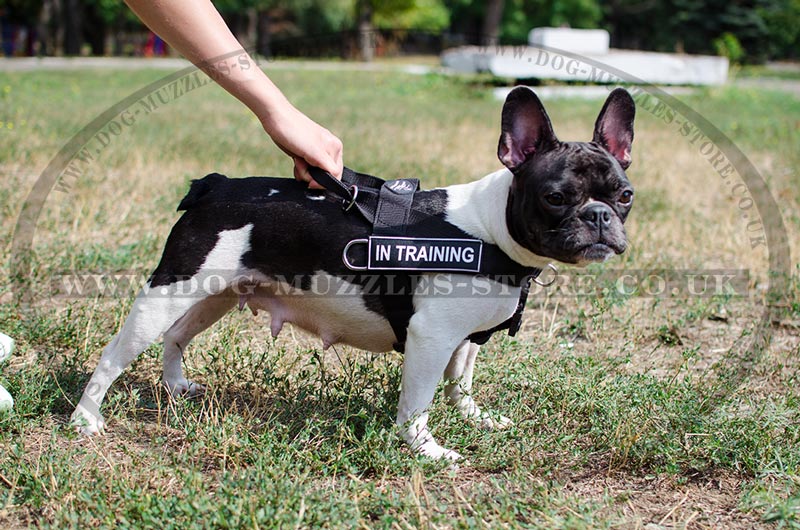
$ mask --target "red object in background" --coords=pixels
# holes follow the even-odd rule
[[[166,43],[159,36],[152,32],[149,32],[148,37],[143,49],[143,55],[146,57],[161,57],[167,55],[167,50]]]

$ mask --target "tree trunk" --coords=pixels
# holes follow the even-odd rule
[[[374,59],[375,45],[375,29],[373,23],[373,7],[368,0],[362,0],[358,2],[358,22],[359,44],[361,59],[366,62],[370,62]]]
[[[112,56],[123,56],[123,30],[125,22],[124,14],[121,10],[112,24],[111,30],[109,35],[110,41],[109,47]]]
[[[244,13],[245,17],[245,21],[244,33],[240,41],[248,52],[253,52],[257,41],[257,13],[255,8],[247,8]]]
[[[56,56],[61,56],[64,54],[65,24],[63,12],[65,8],[63,0],[52,0],[52,16],[51,20],[52,28],[47,31],[52,31],[52,46],[51,53]]]
[[[271,20],[269,9],[267,9],[257,11],[256,50],[258,54],[266,58],[270,58],[272,54],[271,51],[271,32],[270,28]]]
[[[64,0],[62,7],[62,14],[64,25],[64,42],[63,46],[65,55],[79,55],[81,51],[82,41],[82,21],[81,2],[78,0]]]
[[[101,56],[105,55],[106,51],[105,47],[107,30],[107,24],[98,12],[94,5],[89,5],[83,10],[82,29],[82,40],[88,43],[91,48],[91,56]]]
[[[486,11],[483,24],[481,39],[481,44],[485,46],[494,46],[498,44],[499,40],[499,31],[504,9],[504,0],[488,0],[486,7]]]
[[[39,40],[39,47],[37,54],[40,56],[54,55],[56,45],[54,41],[55,27],[54,21],[58,19],[55,2],[52,0],[43,0],[42,7],[37,22],[36,28],[37,36]]]

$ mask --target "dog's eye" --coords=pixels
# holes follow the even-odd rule
[[[630,190],[625,190],[620,196],[619,201],[620,203],[625,204],[630,204],[632,200],[633,196],[633,192]]]
[[[545,196],[545,200],[552,206],[560,206],[564,205],[564,197],[561,193],[555,192],[549,194]]]

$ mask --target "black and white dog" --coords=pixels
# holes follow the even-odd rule
[[[313,192],[291,179],[274,180],[279,183],[258,201],[247,195],[205,204],[195,196],[213,181],[192,189],[182,205],[187,210],[172,229],[160,263],[138,297],[121,331],[107,347],[72,417],[86,435],[104,430],[100,406],[109,387],[128,365],[163,333],[164,347],[163,383],[173,395],[193,393],[203,388],[183,377],[181,356],[191,340],[237,305],[269,311],[273,337],[287,321],[321,337],[325,346],[341,343],[376,352],[390,351],[398,339],[383,305],[358,284],[347,284],[352,273],[342,264],[342,250],[349,241],[367,236],[370,227],[355,215],[343,214],[339,199],[329,192]],[[624,171],[630,164],[635,108],[631,96],[622,89],[613,90],[599,114],[591,142],[560,142],[540,101],[532,91],[521,86],[510,93],[503,107],[498,157],[506,168],[470,183],[415,193],[413,209],[440,216],[473,237],[497,246],[515,262],[528,267],[543,267],[552,262],[581,265],[606,260],[626,250],[627,240],[623,225],[632,205],[633,191]],[[520,287],[510,287],[509,296],[474,297],[465,305],[463,298],[448,295],[424,296],[409,292],[414,312],[407,322],[401,392],[396,420],[404,440],[420,453],[437,458],[459,459],[460,455],[437,444],[427,427],[427,412],[438,382],[444,374],[447,398],[464,417],[485,428],[502,427],[510,421],[504,417],[494,420],[480,410],[471,397],[473,369],[479,346],[465,338],[496,326],[515,313]],[[302,296],[323,284],[358,293],[349,297]],[[492,279],[469,276],[470,283],[481,281],[492,292]],[[190,286],[203,286],[201,297]],[[287,278],[301,281],[283,285]]]

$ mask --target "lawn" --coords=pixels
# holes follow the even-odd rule
[[[152,346],[114,385],[104,406],[108,434],[85,440],[68,427],[69,416],[103,348],[119,327],[140,284],[155,265],[189,180],[216,171],[232,176],[292,174],[289,160],[270,143],[249,112],[217,87],[207,84],[178,97],[86,143],[92,159],[49,191],[33,227],[32,254],[21,279],[11,257],[18,218],[29,193],[60,149],[102,112],[164,76],[164,72],[88,71],[1,73],[0,94],[0,246],[7,258],[0,263],[0,330],[17,338],[17,354],[0,368],[0,380],[18,400],[14,412],[0,415],[0,527],[166,527],[509,528],[736,528],[800,526],[800,286],[800,150],[800,101],[782,93],[730,87],[709,89],[681,98],[695,118],[639,108],[630,177],[638,195],[627,225],[631,248],[622,258],[590,269],[595,288],[576,289],[579,271],[561,267],[565,280],[556,287],[537,289],[529,301],[521,333],[515,338],[496,336],[481,350],[474,395],[481,404],[516,421],[508,431],[484,432],[467,425],[437,396],[430,419],[438,440],[469,458],[457,470],[414,456],[398,439],[393,422],[399,390],[401,355],[370,354],[339,346],[323,353],[320,342],[295,329],[270,339],[267,316],[236,312],[197,339],[186,355],[186,372],[209,388],[203,398],[171,400],[159,386],[161,345]],[[344,139],[346,165],[385,177],[414,176],[427,188],[472,180],[497,169],[496,150],[501,102],[493,100],[485,79],[359,71],[305,71],[268,64],[267,69],[296,105]],[[620,274],[711,269],[734,274],[738,291],[698,297],[684,289],[652,297],[649,282],[637,291],[618,289]],[[588,140],[602,101],[561,100],[545,102],[560,139]],[[709,160],[711,131],[701,117],[729,138],[763,176],[764,194],[750,176],[721,178]],[[102,295],[67,296],[65,274],[116,273],[122,279]],[[759,219],[768,227],[769,245],[757,241]],[[776,269],[774,258],[784,250],[787,259]]]

